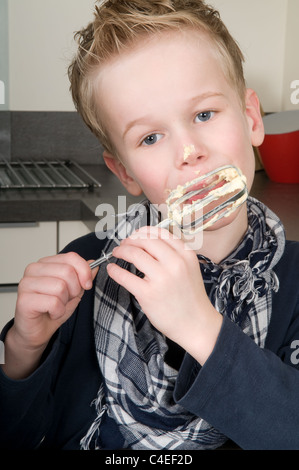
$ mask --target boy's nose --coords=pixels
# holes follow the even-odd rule
[[[200,160],[204,157],[204,153],[202,148],[198,148],[195,144],[191,143],[187,144],[184,144],[183,147],[181,155],[179,156],[179,160],[180,164],[191,165],[197,164],[199,160]]]
[[[188,145],[184,145],[184,149],[183,160],[184,162],[188,161],[191,156],[194,155],[196,150],[194,144],[190,144]],[[193,157],[194,159],[194,156]]]

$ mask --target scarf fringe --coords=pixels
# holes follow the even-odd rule
[[[108,408],[107,404],[103,404],[104,398],[105,400],[104,387],[102,383],[96,398],[91,402],[91,406],[95,406],[96,410],[97,416],[95,420],[90,427],[85,436],[81,439],[80,444],[81,450],[91,450],[91,443],[93,442],[95,443],[94,450],[98,450],[101,448],[97,445],[99,441],[98,437],[99,437],[100,433],[100,425],[104,414]]]

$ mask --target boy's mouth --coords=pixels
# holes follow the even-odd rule
[[[211,190],[211,185],[212,181],[203,184],[195,185],[189,189],[186,193],[187,196],[189,192],[190,194],[195,191],[198,191],[198,193],[199,194],[193,195],[189,198],[185,200],[184,205],[192,204],[197,201],[201,200],[208,196]],[[223,180],[218,183],[213,183],[213,190],[216,190],[222,187],[227,183]]]

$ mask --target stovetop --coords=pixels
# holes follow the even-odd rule
[[[77,162],[69,160],[59,160],[45,161],[16,161],[10,162],[4,161],[0,161],[0,190],[19,189],[23,190],[28,189],[87,189],[91,191],[95,188],[101,187],[101,183],[96,179],[79,164]]]

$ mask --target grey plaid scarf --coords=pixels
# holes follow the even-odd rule
[[[166,338],[151,325],[134,297],[110,278],[102,267],[97,275],[94,314],[95,346],[100,367],[105,381],[93,403],[96,407],[97,417],[81,442],[82,449],[100,448],[100,427],[102,416],[105,412],[116,421],[125,441],[125,447],[135,449],[215,449],[227,441],[225,437],[201,418],[193,415],[173,401],[173,393],[178,372],[168,365],[164,359],[167,349]],[[205,258],[201,266],[203,277],[212,302],[223,315],[227,315],[241,327],[260,347],[264,347],[265,340],[272,310],[272,291],[278,291],[279,283],[273,269],[283,253],[285,243],[284,230],[279,220],[266,206],[250,197],[247,202],[249,222],[249,227],[242,243],[232,254],[218,266]],[[144,213],[136,217],[133,210],[118,225],[114,236],[118,236],[128,222],[133,230],[143,218],[143,224],[150,221],[144,219]],[[149,204],[145,204],[146,214],[150,216],[152,225],[156,225],[158,216]],[[119,264],[137,275],[135,267],[119,259]],[[105,248],[110,251],[116,243],[112,238]]]

